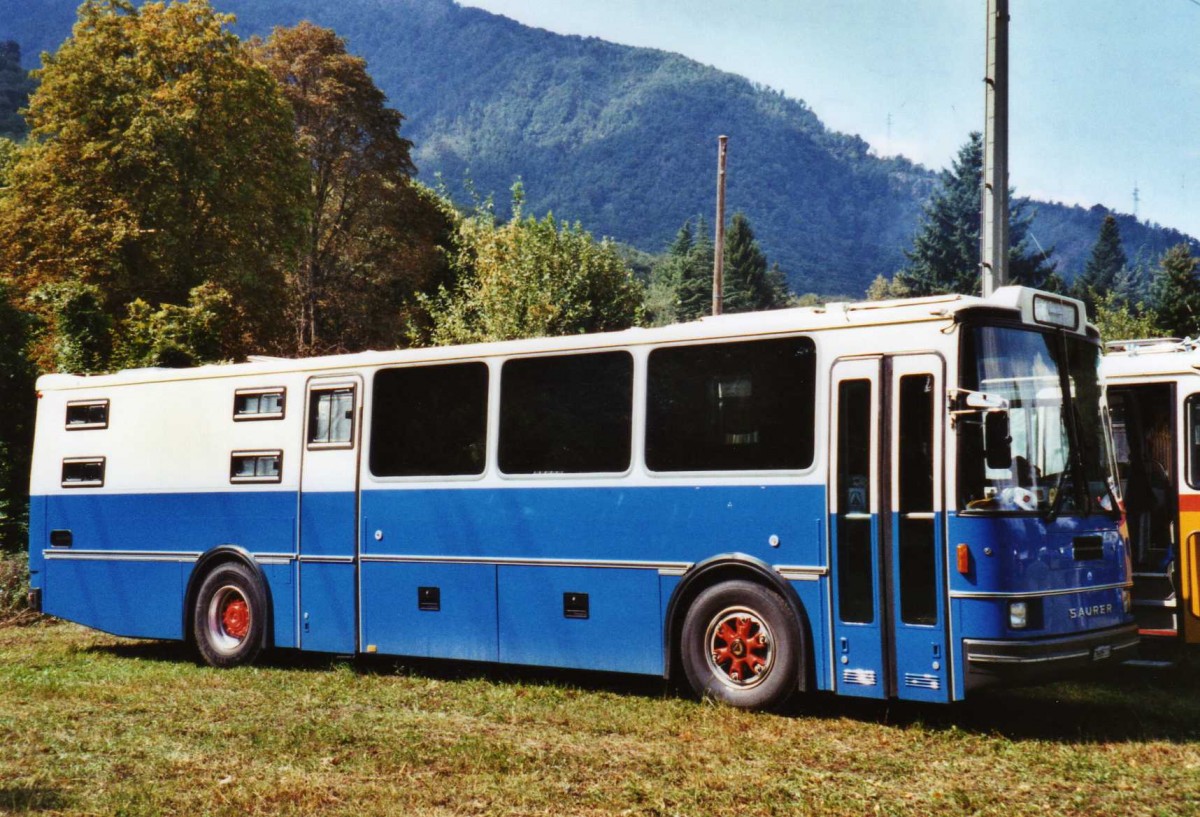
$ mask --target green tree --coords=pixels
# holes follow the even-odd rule
[[[303,221],[305,169],[295,144],[291,111],[276,82],[227,28],[233,18],[215,13],[206,0],[146,4],[139,9],[127,0],[85,0],[71,36],[36,74],[41,83],[29,101],[30,142],[21,149],[0,209],[0,275],[9,275],[26,295],[49,282],[77,281],[100,288],[105,313],[115,319],[124,315],[125,305],[138,298],[154,303],[184,304],[191,289],[209,280],[226,289],[256,317],[255,332],[259,341],[278,327],[283,285],[281,266],[293,251]]]
[[[690,223],[686,221],[680,228],[666,254],[658,259],[651,270],[644,307],[646,323],[653,326],[662,326],[679,321],[679,292],[684,270],[687,264],[693,245],[693,238]]]
[[[9,288],[0,283],[0,551],[15,551],[27,545],[26,536],[28,485],[35,403],[35,372],[25,353],[32,329],[29,317],[14,306]]]
[[[712,313],[713,269],[715,250],[715,243],[709,227],[703,218],[698,218],[695,232],[691,244],[681,266],[677,302],[677,318],[682,321],[694,320]]]
[[[579,225],[560,224],[551,214],[540,220],[522,215],[523,195],[519,184],[514,187],[513,215],[509,222],[499,225],[490,211],[480,210],[458,222],[451,252],[451,267],[456,277],[453,285],[440,287],[436,295],[421,297],[432,321],[429,329],[416,331],[414,339],[439,345],[616,330],[631,326],[638,320],[643,289],[624,264],[611,241],[597,241]]]
[[[318,354],[394,345],[404,337],[400,315],[417,290],[426,286],[440,273],[444,260],[435,245],[450,229],[441,209],[412,184],[411,142],[399,135],[403,115],[385,105],[386,99],[368,74],[364,59],[347,53],[346,43],[332,31],[304,21],[293,28],[276,28],[265,43],[255,41],[255,53],[281,86],[294,112],[297,140],[310,169],[307,206],[311,215],[296,263],[289,271],[288,282],[294,338],[287,351],[297,354]]]
[[[238,344],[226,335],[245,323],[244,316],[237,307],[232,296],[215,284],[207,283],[194,288],[189,295],[189,303],[185,306],[165,304],[156,309],[140,299],[128,304],[128,316],[120,325],[113,354],[113,365],[119,369],[145,366],[184,367],[221,361],[224,350]]]
[[[1151,292],[1157,326],[1163,334],[1176,337],[1197,337],[1200,333],[1200,283],[1197,279],[1197,270],[1200,260],[1193,256],[1189,244],[1183,243],[1169,249],[1161,258],[1158,272],[1153,282]]]
[[[725,264],[723,274],[723,311],[728,313],[754,311],[779,308],[787,305],[788,295],[786,280],[777,265],[769,268],[767,259],[756,240],[749,220],[743,212],[736,212],[725,234]]]
[[[910,263],[894,277],[913,297],[950,292],[977,295],[980,291],[980,258],[983,146],[981,133],[973,132],[948,170],[942,172],[940,186],[925,207],[922,228],[915,237],[912,249],[905,252]],[[1050,251],[1030,251],[1027,246],[1032,215],[1026,216],[1020,203],[1010,196],[1009,240],[1009,273],[1012,282],[1045,289],[1058,290],[1062,286],[1055,272],[1055,264],[1049,260]]]
[[[1105,216],[1096,241],[1084,270],[1076,280],[1072,288],[1072,295],[1086,302],[1092,310],[1103,295],[1117,290],[1123,274],[1127,273],[1128,260],[1122,246],[1118,224],[1114,216],[1110,214]]]
[[[1107,292],[1096,296],[1094,321],[1104,341],[1124,340],[1156,337],[1159,333],[1155,316],[1140,302],[1132,303],[1125,301],[1117,292]]]

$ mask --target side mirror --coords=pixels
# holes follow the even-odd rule
[[[984,416],[985,457],[987,468],[995,470],[1011,468],[1012,463],[1009,418],[1007,411],[991,411]]]

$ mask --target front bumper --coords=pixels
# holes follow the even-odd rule
[[[1135,656],[1139,640],[1136,623],[1094,632],[1052,639],[1023,641],[963,639],[963,648],[967,665],[966,685],[967,691],[996,683],[1019,684],[1074,674],[1093,667],[1118,664]]]

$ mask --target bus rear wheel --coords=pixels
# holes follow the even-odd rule
[[[685,618],[681,636],[682,663],[690,685],[698,696],[718,700],[738,708],[753,709],[774,709],[785,703],[797,689],[801,666],[799,630],[795,617],[784,599],[771,589],[749,581],[735,580],[715,585],[701,592],[691,605]]]
[[[244,564],[229,562],[217,566],[205,577],[197,594],[192,617],[194,639],[203,661],[214,667],[229,667],[248,663],[254,660],[262,649],[266,614],[266,595],[256,576]]]

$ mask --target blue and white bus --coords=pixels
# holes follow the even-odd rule
[[[40,380],[30,520],[32,600],[47,613],[122,636],[193,640],[204,660],[219,667],[248,662],[264,648],[439,658],[683,677],[697,693],[748,708],[774,707],[801,689],[940,702],[958,700],[980,686],[1084,669],[1124,659],[1136,646],[1127,545],[1122,536],[1096,334],[1076,301],[1009,286],[988,299],[952,296],[723,316],[658,329],[170,370],[146,368],[104,376],[47,375]]]

